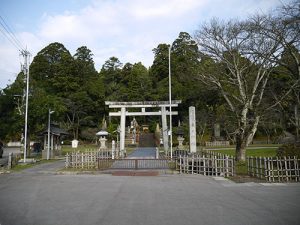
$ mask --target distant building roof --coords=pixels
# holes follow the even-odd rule
[[[63,129],[60,128],[55,126],[51,126],[50,129],[50,133],[58,136],[65,135],[69,135],[69,133]],[[42,134],[46,134],[48,133],[48,129],[47,129],[43,131]]]

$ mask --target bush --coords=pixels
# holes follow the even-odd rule
[[[300,142],[295,142],[297,143],[285,144],[278,148],[277,152],[277,156],[280,157],[284,157],[284,156],[288,157],[292,157],[297,156],[295,157],[300,158]]]

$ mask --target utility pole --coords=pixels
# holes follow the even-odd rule
[[[169,120],[170,125],[169,129],[170,135],[170,155],[171,161],[173,157],[172,144],[173,146],[172,135],[172,105],[171,84],[171,53],[172,43],[169,47],[169,52],[167,53],[169,53],[168,57],[169,63],[169,108],[170,114],[169,118],[170,122]]]
[[[29,64],[30,52],[26,50],[22,50],[21,53],[24,59],[24,65],[23,63],[22,68],[26,81],[26,86],[25,103],[25,120],[24,137],[24,163],[26,163],[27,149],[27,135],[28,131],[27,127],[28,121],[28,104],[29,86]]]

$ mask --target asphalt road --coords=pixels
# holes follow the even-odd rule
[[[131,159],[138,158],[150,158],[155,159],[156,155],[156,148],[154,147],[139,147],[130,154],[129,154],[127,158]]]
[[[236,184],[226,180],[195,175],[164,175],[153,177],[131,177],[113,176],[105,174],[95,175],[55,175],[51,173],[38,173],[42,170],[46,170],[46,166],[39,170],[20,173],[0,175],[0,225],[13,225],[17,224],[28,225],[55,225],[59,224],[68,225],[90,225],[94,224],[109,225],[169,225],[203,225],[224,225],[228,224],[233,225],[258,225],[262,224],[267,225],[299,225],[300,217],[300,184],[258,184],[254,183]],[[55,166],[50,167],[51,172]]]

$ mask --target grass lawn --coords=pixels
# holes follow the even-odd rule
[[[256,148],[247,149],[246,154],[247,157],[276,157],[277,152],[277,148],[270,148],[264,147],[266,148],[258,148],[260,147]],[[235,149],[222,149],[218,150],[213,150],[214,152],[218,152],[224,154],[232,156],[235,156]],[[207,150],[209,150],[208,148]]]

